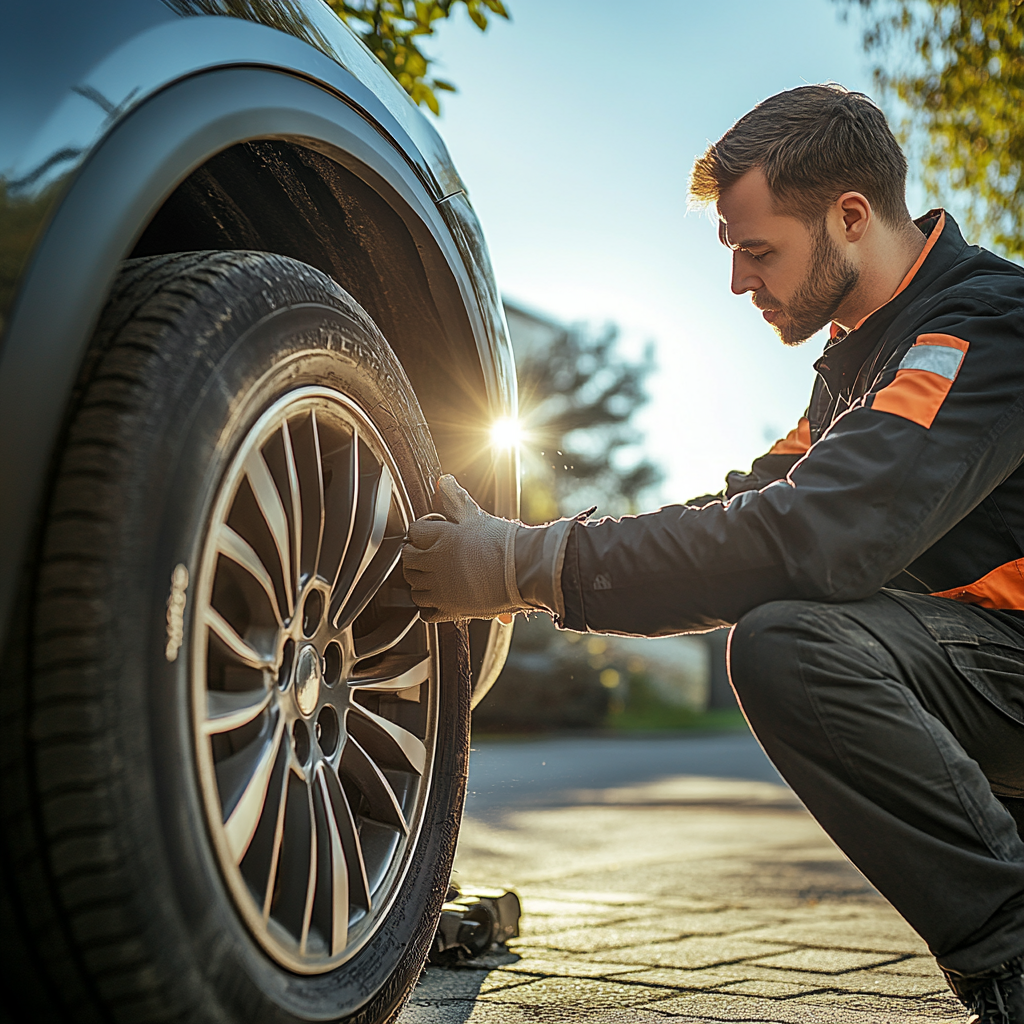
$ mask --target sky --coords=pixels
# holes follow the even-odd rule
[[[513,22],[495,21],[483,36],[461,12],[423,47],[439,60],[434,73],[457,84],[457,95],[441,94],[443,113],[437,122],[484,228],[500,289],[510,298],[565,322],[617,323],[627,352],[653,339],[658,367],[647,383],[651,401],[638,417],[648,453],[668,474],[654,501],[677,501],[719,490],[728,469],[743,468],[794,426],[806,407],[823,336],[786,350],[749,300],[729,292],[729,256],[706,213],[686,212],[686,181],[693,159],[757,102],[782,89],[829,80],[872,93],[870,67],[860,45],[862,27],[855,13],[844,23],[834,0],[736,0],[700,3],[689,0],[647,0],[633,4],[604,0],[506,0]]]

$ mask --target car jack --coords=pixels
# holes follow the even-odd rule
[[[478,957],[518,936],[521,908],[519,897],[513,890],[460,886],[451,884],[428,960],[431,965],[450,965]]]

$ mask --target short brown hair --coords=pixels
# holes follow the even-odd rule
[[[907,162],[881,110],[868,96],[831,83],[798,87],[769,97],[743,116],[693,164],[689,184],[690,202],[701,207],[718,201],[721,194],[753,167],[762,168],[778,211],[809,223],[817,222],[842,193],[855,190],[865,196],[884,222],[897,227],[910,219],[905,200]]]

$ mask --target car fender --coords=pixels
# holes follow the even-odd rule
[[[506,337],[501,337],[486,305],[491,284],[456,240],[434,186],[403,145],[396,144],[352,97],[373,106],[373,96],[347,70],[332,64],[333,85],[250,61],[229,68],[183,75],[142,101],[103,93],[119,112],[72,171],[27,265],[5,332],[0,361],[0,528],[5,541],[0,549],[0,622],[8,621],[21,566],[47,480],[55,444],[81,360],[117,268],[156,209],[179,182],[214,153],[250,138],[289,138],[309,140],[383,192],[405,218],[418,242],[444,266],[470,324],[492,411],[509,414],[515,411],[514,369]],[[328,60],[307,45],[266,27],[238,21],[248,38],[273,39],[284,48],[301,47],[307,63]],[[35,137],[58,144],[61,124],[71,124],[65,101]],[[193,18],[154,29],[144,35],[192,26],[218,31],[223,18]],[[33,181],[41,189],[57,164],[38,147],[25,156],[44,169]],[[106,79],[93,76],[85,80],[97,89]],[[389,125],[401,138],[400,125]]]

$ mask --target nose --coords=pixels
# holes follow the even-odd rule
[[[756,291],[764,286],[764,282],[753,270],[750,259],[743,252],[734,252],[732,262],[731,291],[738,296],[750,291]]]

